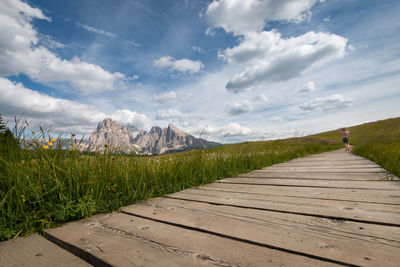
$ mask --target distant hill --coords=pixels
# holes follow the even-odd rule
[[[138,154],[147,154],[147,155],[189,150],[194,149],[205,149],[215,147],[221,145],[219,143],[207,141],[203,139],[195,137],[170,124],[165,128],[161,128],[154,125],[149,132],[141,131],[135,138],[133,134],[127,127],[121,125],[109,118],[108,118],[100,122],[99,123],[96,129],[91,135],[89,139],[89,146],[91,151],[108,149],[111,151],[117,151],[125,153]]]

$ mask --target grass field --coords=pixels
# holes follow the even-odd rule
[[[135,202],[207,183],[299,157],[343,147],[337,130],[328,132],[306,137],[272,141],[243,143],[218,147],[208,150],[193,151],[148,157],[101,154],[85,155],[76,150],[67,151],[50,147],[46,149],[38,145],[31,151],[1,149],[0,155],[0,240],[5,240],[58,225],[64,222],[90,216],[95,213],[116,211],[121,207]],[[355,153],[366,157],[376,162],[394,174],[399,176],[400,164],[400,118],[352,127],[350,129]]]
[[[60,149],[46,149],[37,145],[33,151],[15,151],[0,155],[0,239],[4,240],[36,231],[40,232],[44,229],[72,220],[87,217],[95,213],[116,211],[121,207],[138,201],[211,182],[227,177],[313,153],[317,153],[338,148],[340,145],[337,137],[336,140],[307,137],[265,142],[253,142],[219,147],[208,150],[183,152],[159,156],[145,157],[99,154],[83,155],[78,151],[64,151]]]

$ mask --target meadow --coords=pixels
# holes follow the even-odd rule
[[[80,219],[98,213],[115,211],[122,207],[139,201],[212,182],[222,178],[235,176],[239,174],[311,154],[342,148],[341,140],[337,130],[306,137],[226,145],[207,150],[190,151],[147,157],[112,154],[107,152],[101,153],[83,153],[75,149],[65,150],[50,137],[44,134],[29,144],[30,150],[22,150],[17,146],[1,142],[0,157],[0,241],[35,232],[41,233],[44,229],[56,226],[68,221]],[[362,125],[350,128],[355,153],[364,156],[376,162],[396,175],[399,175],[400,145],[400,118]],[[76,142],[72,135],[71,144]]]

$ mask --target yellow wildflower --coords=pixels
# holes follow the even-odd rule
[[[43,145],[44,150],[45,149],[46,149],[50,148],[46,145]]]
[[[20,195],[22,202],[26,202],[25,196],[22,194]]]
[[[52,138],[51,141],[54,142],[57,140],[54,138]]]
[[[53,143],[49,141],[48,144],[50,146],[54,145],[53,144]]]

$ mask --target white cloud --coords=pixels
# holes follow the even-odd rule
[[[156,102],[161,103],[165,103],[176,99],[176,92],[172,91],[159,95],[153,95],[153,98]]]
[[[124,75],[118,72],[114,73],[109,72],[96,65],[80,61],[76,56],[71,61],[59,58],[58,56],[44,47],[39,45],[39,35],[30,22],[34,19],[44,19],[48,20],[39,9],[31,7],[27,4],[17,0],[5,0],[0,2],[0,16],[2,20],[0,24],[0,63],[0,76],[10,76],[24,73],[37,82],[67,82],[85,94],[97,93],[109,90],[113,90],[122,85],[125,79]],[[53,45],[59,45],[54,42]]]
[[[137,127],[140,129],[147,129],[151,127],[152,123],[150,119],[148,119],[146,115],[142,114],[126,109],[121,109],[123,110],[118,110],[115,112],[111,114],[111,118],[117,121],[121,121],[123,124]]]
[[[40,44],[42,44],[46,47],[50,48],[51,49],[57,49],[64,48],[65,46],[65,45],[54,40],[50,35],[40,34]]]
[[[253,102],[258,103],[267,103],[269,100],[267,96],[266,98],[266,96],[262,94],[259,94],[253,98]]]
[[[52,97],[26,88],[20,83],[14,83],[5,78],[0,78],[0,105],[2,109],[2,114],[6,116],[13,116],[21,114],[29,121],[39,122],[46,122],[46,124],[51,125],[53,130],[58,131],[85,133],[89,133],[93,131],[97,123],[107,117],[111,117],[115,119],[141,127],[145,127],[151,124],[145,115],[124,109],[125,110],[118,110],[110,114],[103,113],[93,105],[88,105],[73,101]]]
[[[299,92],[303,93],[315,91],[317,89],[314,83],[315,82],[310,81],[304,84],[303,85]]]
[[[164,56],[159,59],[154,61],[154,66],[162,68],[168,68],[171,70],[177,70],[175,71],[194,73],[199,72],[202,67],[204,67],[204,65],[200,62],[202,61],[194,61],[187,59],[183,59],[177,60],[169,56]]]
[[[260,134],[257,130],[251,129],[238,123],[228,123],[230,124],[219,127],[207,126],[197,131],[200,133],[211,138],[211,140],[218,140],[221,142],[233,142],[244,139],[248,140],[253,139]]]
[[[192,45],[192,49],[197,52],[199,53],[203,53],[204,51],[201,47],[193,46]]]
[[[215,36],[216,32],[216,28],[214,27],[208,27],[205,32],[206,35]]]
[[[304,110],[320,110],[320,109],[327,113],[332,112],[343,110],[353,105],[353,100],[350,98],[345,98],[341,95],[339,94],[336,94],[326,97],[317,98],[306,103],[299,105],[300,108]]]
[[[178,99],[180,99],[180,100],[185,102],[189,101],[193,99],[194,95],[193,93],[186,93]]]
[[[129,80],[133,81],[139,79],[139,76],[137,75],[133,75],[133,76],[126,78]]]
[[[185,127],[194,125],[200,121],[200,120],[204,120],[208,118],[207,116],[204,116],[196,114],[187,113],[183,113],[175,109],[168,109],[166,110],[158,110],[156,116],[155,120],[161,120],[171,122],[176,122],[180,124],[181,126]]]
[[[252,106],[250,102],[246,101],[242,101],[244,102],[234,103],[230,104],[226,106],[226,110],[229,114],[234,116],[250,112],[252,110]]]
[[[110,32],[95,28],[85,24],[77,23],[77,25],[81,27],[87,31],[95,33],[104,35],[110,37],[119,37],[115,34]]]
[[[270,118],[269,121],[274,122],[279,122],[283,121],[283,118],[279,116],[277,116]]]
[[[266,21],[282,21],[295,22],[297,23],[302,21],[311,15],[310,8],[318,1],[314,0],[245,0],[215,0],[209,4],[205,13],[205,17],[208,22],[215,27],[222,27],[227,32],[232,32],[236,35],[244,34],[250,32],[257,32],[262,30]]]
[[[322,20],[325,22],[330,22],[331,18],[330,16],[326,17]]]
[[[334,34],[309,32],[303,35],[286,39],[282,38],[280,33],[276,31],[265,31],[258,33],[252,33],[247,35],[241,44],[233,48],[227,49],[219,55],[231,63],[245,64],[247,66],[243,72],[236,75],[227,83],[226,88],[232,92],[248,91],[259,84],[267,82],[274,82],[288,80],[301,74],[308,69],[312,67],[335,59],[342,58],[345,54],[347,39]]]
[[[347,39],[331,33],[316,33],[312,31],[297,37],[283,38],[277,30],[263,31],[266,24],[270,21],[281,21],[296,23],[300,22],[311,15],[311,8],[316,4],[318,0],[249,0],[245,1],[237,0],[215,0],[207,6],[205,16],[208,22],[214,27],[221,27],[227,32],[232,32],[236,36],[240,36],[240,44],[232,48],[228,48],[218,55],[231,64],[237,64],[244,68],[241,72],[232,77],[226,85],[227,90],[234,92],[249,91],[263,83],[285,81],[300,75],[312,67],[344,56],[347,44]]]

